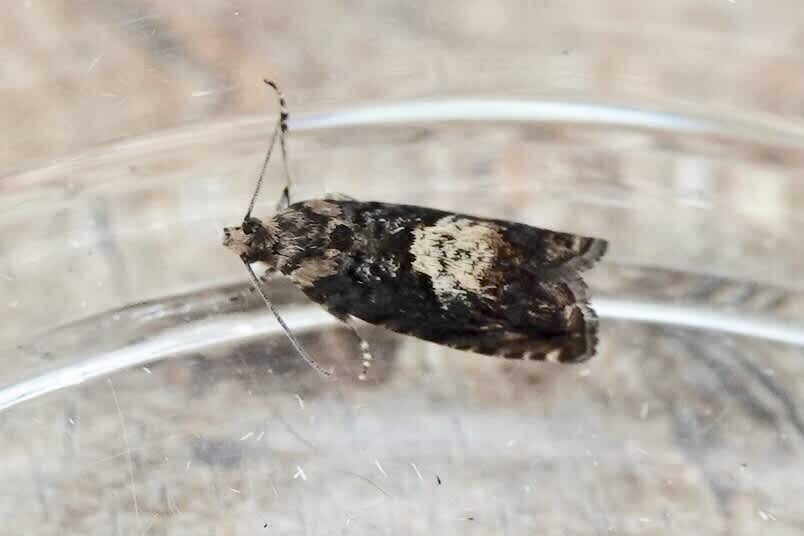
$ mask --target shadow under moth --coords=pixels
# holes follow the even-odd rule
[[[571,363],[584,361],[594,355],[597,339],[597,316],[588,303],[587,288],[579,273],[591,267],[606,251],[607,241],[547,230],[509,221],[481,218],[416,206],[331,198],[290,203],[290,180],[286,157],[287,112],[284,97],[273,82],[265,80],[279,95],[280,113],[248,211],[240,226],[224,228],[224,245],[234,251],[246,265],[255,286],[301,356],[321,374],[331,375],[306,353],[263,292],[250,264],[261,262],[271,271],[287,275],[308,297],[346,324],[358,339],[363,357],[362,380],[373,360],[367,343],[357,332],[353,318],[448,347],[507,358]],[[279,137],[286,182],[276,215],[263,221],[251,215],[275,141]]]

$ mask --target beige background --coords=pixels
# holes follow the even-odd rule
[[[693,107],[715,113],[761,114],[800,125],[804,111],[804,18],[797,0],[762,2],[718,0],[628,1],[475,1],[407,2],[384,1],[290,2],[192,0],[184,2],[127,0],[63,2],[25,0],[4,4],[0,26],[2,78],[0,85],[0,119],[4,135],[0,158],[5,171],[43,164],[107,142],[207,120],[269,111],[267,95],[259,80],[267,76],[281,81],[296,111],[321,110],[357,102],[459,94],[591,97],[623,103]]]

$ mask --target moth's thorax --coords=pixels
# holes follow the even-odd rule
[[[233,251],[244,261],[250,263],[261,261],[271,270],[277,270],[290,275],[303,264],[309,265],[316,256],[322,254],[329,258],[333,257],[339,246],[343,247],[350,243],[353,229],[352,223],[344,219],[340,208],[337,204],[324,200],[312,200],[294,204],[265,220],[250,218],[241,225],[224,229],[224,245]]]
[[[311,200],[294,204],[276,214],[268,223],[276,234],[276,268],[295,279],[297,283],[306,286],[315,275],[319,277],[336,269],[334,259],[351,241],[353,234],[353,223],[343,216],[341,209],[337,204],[324,200]],[[327,270],[319,269],[318,262],[327,266]]]

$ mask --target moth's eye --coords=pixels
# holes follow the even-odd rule
[[[261,222],[255,218],[249,218],[243,222],[242,226],[243,234],[250,235],[259,230],[261,226]]]

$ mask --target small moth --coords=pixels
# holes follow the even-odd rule
[[[510,221],[482,218],[417,206],[328,198],[290,203],[290,179],[286,157],[287,112],[284,98],[274,82],[266,80],[279,97],[280,113],[254,193],[241,226],[224,228],[224,245],[236,253],[245,264],[257,290],[277,318],[299,354],[320,373],[330,375],[305,352],[263,292],[250,264],[262,262],[270,272],[278,272],[290,278],[308,297],[346,324],[359,341],[363,357],[361,378],[365,378],[372,359],[368,344],[357,332],[353,318],[448,347],[512,359],[543,360],[566,363],[583,361],[595,354],[598,320],[587,299],[587,288],[579,273],[591,267],[606,251],[606,240],[546,230]],[[275,216],[262,220],[251,216],[276,137],[280,141],[286,183]]]

